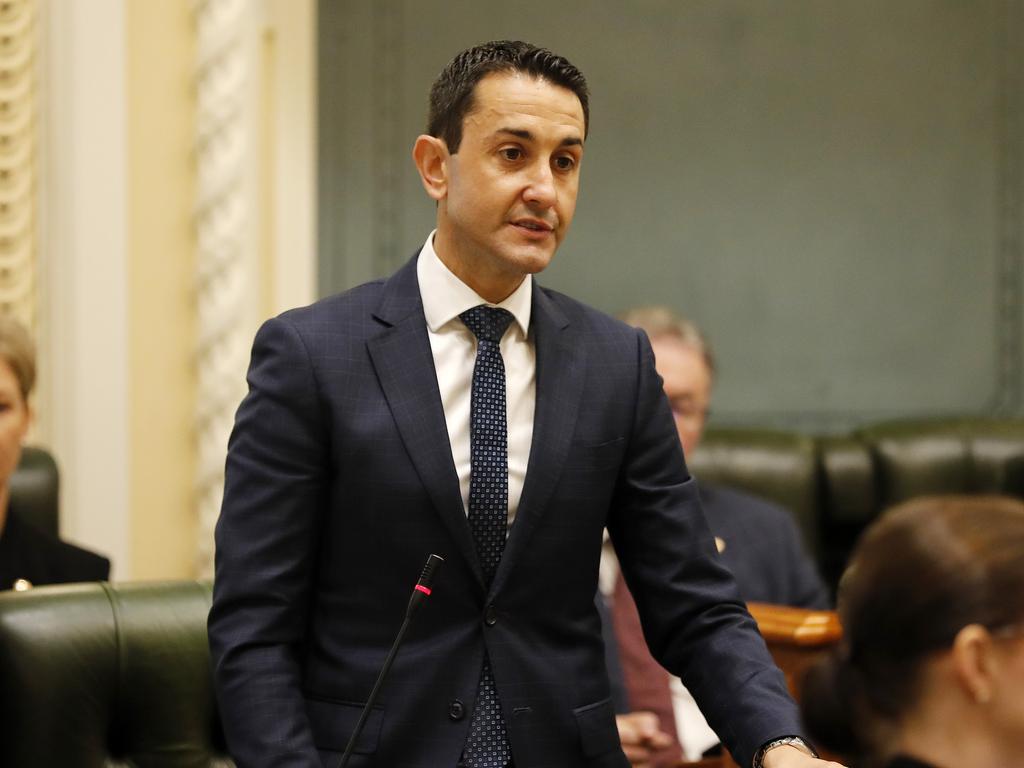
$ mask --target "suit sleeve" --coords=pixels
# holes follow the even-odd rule
[[[285,318],[265,322],[254,343],[248,377],[249,391],[238,410],[228,449],[223,505],[216,529],[216,559],[213,603],[209,618],[209,635],[218,698],[229,749],[239,768],[266,766],[321,766],[313,743],[301,688],[300,654],[304,642],[320,520],[325,503],[328,445],[314,371],[302,337]]]
[[[637,343],[639,368],[636,382],[634,423],[609,520],[609,530],[627,583],[636,601],[646,639],[654,657],[668,670],[680,677],[696,699],[708,721],[740,765],[751,765],[755,751],[776,736],[801,734],[797,709],[786,689],[784,678],[773,662],[738,593],[733,577],[720,561],[702,511],[694,480],[688,476],[679,441],[647,338],[638,331]]]

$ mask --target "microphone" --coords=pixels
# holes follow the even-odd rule
[[[444,558],[435,554],[430,554],[425,564],[407,605],[405,618],[380,672],[340,761],[337,768],[345,768],[385,679],[390,669],[414,615],[431,595],[433,590],[433,583],[440,565],[444,562]]]
[[[432,594],[433,584],[438,569],[444,561],[443,557],[431,553],[414,588],[407,607],[406,618],[411,618],[427,598]]]

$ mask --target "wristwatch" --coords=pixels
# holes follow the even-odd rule
[[[818,753],[805,740],[798,736],[785,736],[770,741],[761,747],[755,755],[753,762],[753,768],[763,768],[763,761],[766,754],[771,750],[777,747],[787,745],[793,746],[804,751],[813,757],[818,758]]]

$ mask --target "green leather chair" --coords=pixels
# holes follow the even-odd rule
[[[819,440],[823,476],[820,542],[822,565],[827,580],[837,583],[854,544],[862,531],[887,508],[917,496],[943,494],[996,494],[1024,498],[1024,419],[955,418],[902,420],[880,423],[862,428],[845,437],[836,437]]]
[[[59,495],[59,473],[55,460],[45,449],[30,446],[23,448],[21,459],[9,482],[11,504],[20,518],[54,537],[59,537],[58,503]]]
[[[218,768],[234,765],[226,756],[213,694],[205,623],[211,599],[210,586],[196,581],[124,585],[96,584],[41,587],[28,591],[0,593],[0,765],[10,768]]]
[[[794,515],[804,535],[808,550],[814,557],[820,554],[819,472],[817,451],[814,438],[803,434],[763,429],[716,429],[708,431],[692,457],[688,457],[688,467],[698,480],[737,488],[777,503]]]
[[[849,434],[812,437],[794,432],[751,429],[709,429],[695,455],[688,460],[695,477],[736,487],[779,503],[793,513],[803,531],[809,551],[818,558],[826,582],[835,588],[854,544],[864,528],[890,506],[919,495],[944,494],[1003,494],[1024,498],[1024,419],[959,418],[901,420],[870,425]]]

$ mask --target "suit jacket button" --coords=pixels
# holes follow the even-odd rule
[[[498,622],[497,612],[493,605],[488,605],[485,611],[484,621],[487,626],[493,626]]]
[[[455,699],[450,702],[448,713],[451,720],[455,721],[459,721],[463,719],[465,715],[465,708],[463,703],[460,699]]]

